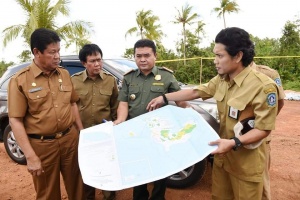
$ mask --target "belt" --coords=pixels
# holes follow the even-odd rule
[[[47,136],[36,134],[28,134],[28,137],[36,139],[47,140],[57,139],[60,138],[65,135],[71,130],[72,126],[72,125],[65,130],[61,132],[59,132],[53,135],[45,135]]]

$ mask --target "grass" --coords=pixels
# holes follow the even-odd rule
[[[300,92],[300,81],[298,80],[296,81],[288,81],[284,83],[283,82],[283,86],[284,90],[291,90],[295,91]]]

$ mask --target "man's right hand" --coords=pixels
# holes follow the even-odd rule
[[[27,166],[28,172],[32,174],[34,176],[40,176],[43,172],[44,174],[44,171],[41,164],[41,161],[38,156],[34,155],[36,156],[34,156],[27,158]]]

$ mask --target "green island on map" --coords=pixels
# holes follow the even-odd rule
[[[167,149],[169,148],[171,144],[179,143],[187,141],[189,137],[189,133],[190,133],[196,128],[196,124],[192,122],[187,122],[184,126],[178,130],[174,130],[174,125],[170,124],[171,123],[167,120],[159,118],[152,118],[146,121],[148,127],[149,127],[152,134],[152,137],[154,137],[156,141],[163,144]]]

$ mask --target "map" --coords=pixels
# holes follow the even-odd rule
[[[115,126],[110,122],[105,123],[82,130],[80,134],[79,147],[79,164],[82,174],[85,183],[99,189],[108,190],[119,190],[155,181],[167,177],[180,171],[202,160],[218,147],[208,145],[209,142],[219,139],[218,135],[203,118],[203,117],[190,107],[185,109],[175,106],[169,105],[153,111],[139,116]]]

